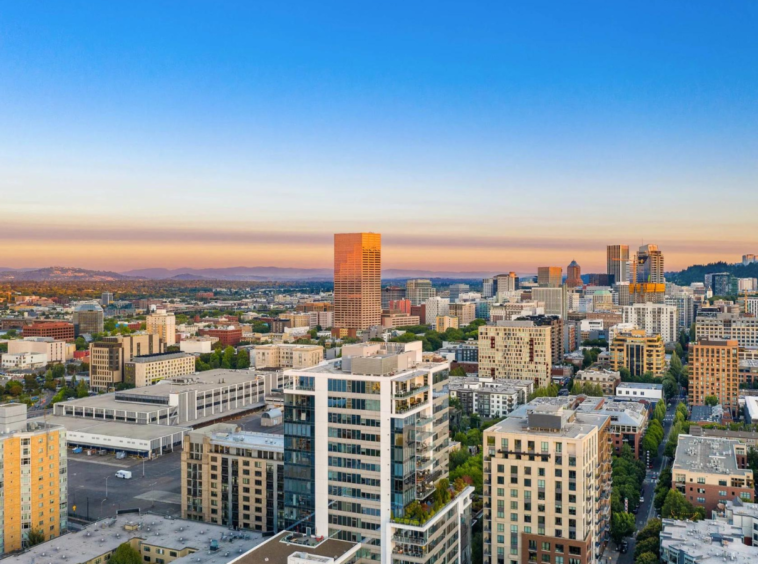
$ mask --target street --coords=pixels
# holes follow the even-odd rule
[[[645,501],[640,505],[638,513],[636,517],[636,524],[638,532],[644,527],[648,521],[656,516],[656,512],[654,506],[655,483],[650,476],[652,472],[659,476],[661,471],[666,465],[668,458],[662,456],[671,429],[676,407],[679,400],[675,398],[668,410],[663,424],[664,430],[664,438],[659,446],[658,455],[653,463],[653,469],[648,471],[648,477],[644,480],[642,488],[642,495]],[[627,539],[629,546],[627,554],[619,554],[617,564],[633,564],[634,560],[635,538],[631,537]]]

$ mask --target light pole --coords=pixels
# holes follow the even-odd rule
[[[107,499],[103,499],[101,502],[101,509],[99,517],[99,519],[102,519],[103,517],[103,503],[108,500]]]
[[[107,500],[108,496],[108,482],[109,476],[105,478],[105,497]]]
[[[146,460],[143,456],[142,472],[142,476],[144,479],[145,475],[145,460]]]

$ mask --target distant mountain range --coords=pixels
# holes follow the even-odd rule
[[[125,276],[153,279],[211,280],[254,281],[331,281],[333,277],[333,269],[317,269],[270,267],[241,267],[205,268],[201,269],[191,268],[168,269],[160,268],[137,269],[123,272]],[[462,279],[478,279],[493,275],[493,272],[469,272],[387,269],[382,272],[382,279],[435,278]]]
[[[111,281],[128,280],[129,277],[115,272],[87,270],[86,269],[67,267],[49,267],[40,269],[30,269],[8,270],[0,269],[0,281],[77,281],[81,280],[94,281]]]
[[[39,269],[16,269],[0,267],[0,281],[72,281],[81,280],[104,281],[114,281],[134,279],[169,280],[269,281],[331,281],[333,277],[333,269],[314,268],[250,267],[239,267],[222,268],[181,268],[177,269],[155,268],[135,269],[120,273],[108,271],[100,271],[71,267],[51,267]],[[382,271],[382,279],[387,280],[402,280],[413,278],[451,279],[456,280],[476,280],[494,275],[494,272],[472,272],[390,269]]]

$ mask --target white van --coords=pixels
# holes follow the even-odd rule
[[[131,471],[121,470],[117,472],[116,472],[115,476],[119,478],[126,479],[131,479],[132,475]]]

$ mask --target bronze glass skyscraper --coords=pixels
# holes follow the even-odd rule
[[[353,233],[349,234],[334,234],[334,324],[336,329],[359,330],[381,324],[381,235],[372,233]]]

